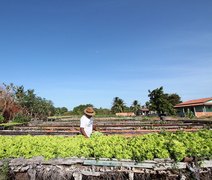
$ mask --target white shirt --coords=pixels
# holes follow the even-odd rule
[[[84,128],[85,132],[89,138],[91,134],[93,129],[93,118],[91,117],[90,119],[86,117],[88,116],[84,115],[83,115],[80,120],[80,128]]]

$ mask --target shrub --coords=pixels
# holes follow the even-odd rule
[[[19,114],[17,115],[13,118],[13,122],[21,123],[25,123],[30,121],[30,117],[24,116],[26,115]]]
[[[149,120],[151,119],[147,116],[145,116],[141,119],[144,120]]]
[[[186,118],[193,119],[195,116],[193,112],[189,110],[188,110],[185,115]]]
[[[4,122],[4,118],[1,114],[0,116],[0,123],[3,123]]]

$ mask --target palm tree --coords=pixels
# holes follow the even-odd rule
[[[111,109],[112,113],[114,113],[123,112],[124,110],[125,104],[123,100],[118,97],[115,97],[113,101],[113,105]]]
[[[138,101],[136,100],[134,100],[131,107],[132,111],[137,115],[139,114],[140,107],[141,107]]]

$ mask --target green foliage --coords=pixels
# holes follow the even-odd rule
[[[16,93],[17,100],[21,106],[22,108],[26,110],[28,116],[30,116],[35,119],[45,119],[49,116],[54,112],[54,107],[52,102],[38,96],[34,93],[34,90],[30,90],[24,91],[24,87],[22,86],[20,87],[18,87]]]
[[[74,107],[74,108],[72,112],[73,115],[82,115],[83,114],[85,109],[88,107],[93,107],[93,105],[91,104],[84,104],[86,105],[81,105]]]
[[[13,129],[14,126],[24,125],[26,123],[24,123],[11,122],[7,123],[4,123],[0,124],[0,126],[2,126],[5,130],[9,129]]]
[[[111,116],[112,114],[110,110],[111,109],[103,108],[99,107],[101,108],[94,108],[95,107],[91,104],[86,104],[84,105],[80,105],[73,108],[73,111],[66,113],[63,114],[66,115],[64,114],[75,115],[80,115],[80,117],[83,113],[85,108],[89,106],[92,107],[93,107],[96,113],[96,116],[102,116],[106,117],[107,116]]]
[[[59,107],[57,108],[55,108],[55,115],[60,115],[58,116],[65,115],[68,111],[69,110],[65,107],[60,107],[62,108]]]
[[[119,97],[115,97],[113,101],[113,105],[112,106],[111,111],[113,114],[121,112],[125,112],[124,111],[126,108],[124,101],[120,98]]]
[[[155,90],[151,91],[149,89],[149,94],[148,96],[150,97],[150,101],[147,103],[150,110],[157,111],[158,114],[162,114],[166,113],[170,115],[174,115],[175,114],[174,105],[175,105],[181,102],[180,99],[180,97],[176,94],[165,94],[163,91],[163,87],[159,87],[161,88],[156,88]]]
[[[0,123],[3,123],[4,122],[4,118],[0,113]]]
[[[95,137],[103,136],[104,134],[98,131],[94,131],[91,136],[92,138]]]
[[[150,118],[151,117],[145,116],[141,119],[144,120],[150,120]]]
[[[96,114],[99,116],[105,116],[103,117],[107,116],[111,116],[112,115],[110,109],[104,108],[100,108],[102,107],[98,108],[95,108]]]
[[[181,103],[181,101],[182,103],[181,98],[178,94],[174,93],[175,94],[165,94],[169,102],[174,106],[177,104]]]
[[[11,83],[10,85],[3,84],[4,86],[5,87],[0,89],[0,96],[5,97],[3,98],[6,103],[2,104],[7,104],[2,108],[1,105],[2,103],[0,103],[0,109],[3,109],[4,109],[3,115],[7,120],[11,120],[15,115],[21,112],[22,113],[26,116],[30,117],[34,119],[45,119],[49,116],[54,114],[54,107],[52,102],[38,96],[34,93],[34,90],[25,90],[23,86],[16,86]]]
[[[13,122],[18,123],[26,123],[30,121],[30,118],[29,117],[22,114],[18,114],[13,118]]]
[[[171,139],[169,142],[169,147],[170,147],[169,149],[170,157],[178,161],[181,161],[186,155],[186,147],[185,147],[183,142],[179,142],[181,141],[175,139]]]
[[[185,112],[185,117],[191,119],[193,119],[195,116],[193,112],[188,109],[186,113]]]
[[[121,136],[107,136],[94,134],[91,138],[87,139],[80,135],[72,137],[52,136],[29,136],[31,135],[23,136],[0,136],[0,142],[1,146],[0,151],[0,159],[9,158],[16,158],[20,157],[31,158],[34,156],[43,156],[47,159],[62,157],[62,158],[73,157],[94,157],[97,159],[103,157],[107,158],[128,159],[139,161],[148,160],[152,160],[155,158],[167,158],[169,157],[177,161],[181,161],[186,156],[194,156],[202,158],[211,158],[212,145],[211,141],[212,135],[212,130],[203,130],[205,131],[193,132],[182,132],[172,133],[166,132],[149,134],[128,138]]]
[[[63,115],[64,116],[72,116],[72,112],[70,111],[66,111],[68,112],[64,112]]]
[[[135,114],[135,115],[139,115],[139,111],[141,107],[141,106],[137,100],[134,100],[130,108]]]
[[[4,163],[2,164],[4,165],[0,166],[0,180],[7,180],[8,179],[9,169],[9,161],[6,159],[5,158],[2,162]]]

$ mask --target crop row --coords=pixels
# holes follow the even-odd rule
[[[151,160],[155,158],[170,158],[179,161],[186,157],[195,156],[203,159],[212,157],[212,130],[202,130],[195,132],[187,132],[179,131],[175,133],[165,132],[148,134],[140,136],[130,137],[125,137],[116,135],[112,136],[106,136],[96,133],[89,140],[80,135],[72,137],[56,136],[32,136],[28,135],[24,136],[0,136],[0,159],[7,158],[15,158],[19,157],[30,158],[36,156],[43,156],[47,159],[57,158],[80,157],[85,157],[87,158],[92,157],[97,158],[103,158],[129,159],[138,161],[147,160]]]

